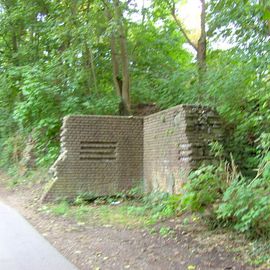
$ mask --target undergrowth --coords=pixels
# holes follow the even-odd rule
[[[9,170],[4,171],[7,176],[5,183],[8,188],[12,189],[16,188],[20,186],[27,186],[31,187],[33,184],[44,183],[48,183],[49,179],[48,170],[47,168],[40,168],[37,170],[30,170],[22,174],[21,175],[20,170],[18,167],[14,166],[15,167],[10,167]]]
[[[190,175],[190,181],[184,187],[184,195],[181,204],[183,210],[202,211],[207,210],[212,222],[216,225],[231,228],[250,237],[255,238],[262,237],[268,239],[270,238],[270,153],[270,134],[262,134],[258,151],[258,158],[260,161],[258,168],[256,177],[252,179],[243,176],[238,171],[235,165],[232,156],[230,161],[224,160],[224,151],[216,143],[212,145],[212,149],[217,152],[215,154],[219,161],[216,165],[211,165],[203,166]]]

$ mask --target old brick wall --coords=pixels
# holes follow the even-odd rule
[[[66,197],[71,198],[77,195],[81,192],[90,192],[94,196],[114,194],[129,189],[143,179],[143,119],[138,117],[97,116],[68,116],[64,118],[61,136],[61,153],[51,170],[54,176],[54,180],[49,190],[43,199],[45,201],[57,199],[59,197]]]
[[[182,184],[187,181],[187,177],[190,171],[198,167],[202,161],[211,161],[212,157],[209,152],[209,142],[222,139],[221,123],[216,111],[208,107],[189,105],[180,105],[144,118],[144,182],[146,191],[164,191],[172,193],[178,192]]]
[[[209,142],[223,139],[220,119],[216,111],[208,107],[191,105],[180,105],[143,118],[135,117],[100,116],[69,116],[64,118],[61,137],[61,153],[51,170],[54,176],[54,180],[43,200],[47,201],[62,197],[72,198],[83,192],[89,192],[94,196],[111,195],[131,188],[144,179],[145,191],[163,191],[171,193],[177,193],[187,178],[191,170],[196,168],[203,162],[210,162],[214,159],[209,152]]]

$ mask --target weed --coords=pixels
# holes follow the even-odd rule
[[[173,232],[173,230],[169,227],[163,226],[165,227],[162,227],[160,228],[159,233],[162,237],[166,237],[172,234]]]
[[[20,183],[17,178],[14,178],[10,179],[7,183],[8,188],[14,189],[12,188],[14,188]]]
[[[75,208],[75,212],[74,214],[77,221],[78,222],[83,222],[87,220],[89,216],[89,215],[91,212],[91,208],[87,206],[83,205],[78,206],[80,207]]]
[[[66,201],[61,201],[60,203],[52,206],[51,208],[51,212],[56,215],[61,216],[67,215],[70,209],[70,206],[68,202]]]
[[[76,205],[82,205],[92,202],[98,197],[95,193],[91,192],[82,192],[84,193],[79,193],[77,197],[75,198],[74,203]]]
[[[12,189],[18,186],[31,186],[34,184],[47,182],[48,180],[47,168],[40,168],[37,170],[28,171],[25,175],[20,175],[18,171],[13,168],[7,172],[9,177],[8,176],[7,186]]]
[[[249,252],[249,263],[253,265],[264,265],[265,267],[265,269],[270,269],[270,248],[269,241],[259,240],[257,240],[250,243],[251,249]]]
[[[263,237],[264,238],[270,238],[270,199],[269,195],[270,191],[270,186],[269,182],[270,176],[270,134],[263,134],[261,139],[260,162],[258,169],[257,175],[254,179],[250,179],[242,177],[239,179],[235,179],[225,192],[220,205],[217,210],[217,218],[222,222],[224,226],[228,226],[253,238]]]

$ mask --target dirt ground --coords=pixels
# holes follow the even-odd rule
[[[230,239],[222,233],[210,233],[205,229],[198,226],[183,227],[181,222],[177,219],[167,221],[166,226],[171,226],[174,230],[174,234],[163,237],[159,234],[151,234],[147,229],[131,229],[115,227],[108,224],[104,225],[88,225],[77,223],[73,220],[39,211],[37,210],[41,207],[40,198],[41,185],[39,184],[29,187],[17,188],[12,191],[6,189],[2,183],[0,186],[0,199],[15,208],[55,247],[81,270],[119,270],[123,269],[158,270],[171,270],[175,269],[180,270],[229,270],[233,269],[238,270],[260,269],[243,264],[243,256],[237,253],[233,253],[228,250],[234,250],[237,245],[243,245],[243,243],[237,243]]]

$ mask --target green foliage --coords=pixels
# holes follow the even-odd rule
[[[171,217],[175,215],[179,212],[179,203],[181,199],[181,195],[170,195],[167,193],[163,193],[157,192],[155,193],[151,193],[143,196],[137,197],[133,197],[133,201],[131,198],[130,204],[124,208],[126,215],[143,219],[145,225],[150,226],[155,224],[159,221],[163,219]]]
[[[192,58],[190,54],[181,47],[184,42],[183,38],[179,33],[176,26],[173,22],[167,21],[166,26],[160,27],[155,27],[155,17],[152,22],[151,18],[150,20],[142,25],[138,24],[133,27],[131,39],[134,40],[136,48],[131,56],[133,63],[131,69],[133,78],[132,99],[134,103],[146,102],[157,102],[160,107],[165,108],[178,104],[184,101],[184,97],[192,80],[194,80],[194,75],[192,65],[190,62]],[[174,46],[178,48],[177,50],[173,50]]]
[[[270,238],[270,199],[269,195],[270,191],[270,136],[268,132],[261,135],[258,150],[258,160],[260,160],[257,171],[257,175],[253,178],[247,178],[238,173],[233,160],[229,163],[223,160],[223,151],[219,144],[216,143],[212,144],[212,150],[215,150],[216,155],[219,159],[219,165],[213,165],[203,166],[197,170],[191,173],[189,181],[184,187],[184,194],[181,203],[182,210],[202,211],[207,207],[211,212],[211,223],[220,224],[224,226],[232,227],[237,231],[253,237],[261,237]]]
[[[218,219],[222,220],[227,226],[233,226],[235,230],[246,233],[251,236],[270,237],[270,199],[269,195],[270,191],[270,145],[269,134],[262,134],[261,139],[260,160],[261,158],[257,175],[254,179],[247,179],[243,177],[239,180],[236,179],[229,187],[224,194],[222,202],[217,211]]]
[[[103,97],[94,97],[88,100],[83,103],[83,106],[85,106],[85,111],[87,111],[87,113],[97,115],[114,115],[118,114],[118,112],[119,98],[114,95],[107,95]]]
[[[63,1],[43,2],[17,0],[15,1],[0,1],[1,12],[0,17],[1,26],[0,38],[0,123],[6,123],[0,126],[0,140],[1,145],[16,132],[27,135],[31,133],[36,139],[36,152],[39,166],[47,166],[53,162],[57,155],[59,148],[59,131],[62,117],[68,114],[117,114],[119,101],[113,88],[110,48],[110,38],[111,32],[115,31],[113,22],[108,21],[102,3],[95,1],[88,2],[82,1],[64,3]],[[131,93],[132,99],[135,103],[154,101],[160,97],[168,82],[171,72],[178,74],[188,66],[192,56],[180,46],[184,43],[183,37],[179,35],[174,24],[156,27],[150,15],[147,10],[147,19],[142,23],[132,19],[133,14],[140,11],[128,4],[122,6],[128,15],[125,19],[125,24],[129,30],[127,34],[131,77]],[[160,69],[161,61],[164,66]],[[171,49],[178,46],[178,50]]]
[[[5,168],[7,168],[10,162],[11,161],[14,165],[18,166],[19,161],[21,160],[22,154],[24,147],[24,139],[21,134],[16,133],[14,136],[4,139],[0,140],[1,145],[2,149],[2,153],[0,161],[0,167]]]
[[[209,34],[212,40],[224,40],[232,46],[231,50],[223,51],[214,51],[209,54],[209,70],[204,89],[207,93],[206,97],[210,102],[210,104],[215,104],[227,123],[228,140],[226,146],[228,152],[232,152],[237,164],[243,173],[250,177],[254,177],[254,169],[258,166],[259,162],[257,153],[258,139],[262,133],[269,132],[270,123],[269,82],[269,53],[270,49],[269,36],[269,20],[266,19],[269,9],[269,3],[266,1],[222,1],[210,1],[209,5],[208,16],[210,28]]]
[[[19,170],[18,166],[11,166],[6,170],[8,177],[6,183],[7,187],[11,189],[18,188],[16,187],[22,186],[33,187],[31,186],[38,183],[42,183],[48,182],[49,178],[48,173],[46,167],[45,169],[33,170],[26,172],[28,173],[22,173],[21,171],[17,171]]]
[[[238,231],[246,233],[252,236],[262,236],[269,237],[270,233],[270,226],[269,222],[270,216],[269,179],[267,179],[267,182],[263,179],[258,178],[249,183],[248,184],[247,179],[243,178],[243,179],[233,182],[231,186],[224,192],[223,203],[219,207],[217,211],[218,217],[219,219],[224,221],[226,225],[230,226],[233,225],[234,229]]]
[[[164,237],[166,237],[173,233],[172,229],[170,227],[164,226],[165,227],[161,227],[159,231],[159,234]]]
[[[70,209],[69,203],[66,201],[64,200],[62,201],[58,204],[54,205],[51,209],[51,212],[55,214],[56,215],[62,216],[67,215]]]
[[[203,87],[205,93],[206,103],[215,105],[225,121],[226,135],[225,148],[227,153],[233,153],[236,163],[241,170],[243,174],[254,176],[254,170],[257,166],[259,162],[257,154],[258,138],[264,132],[269,132],[270,123],[269,88],[269,84],[262,78],[258,79],[258,75],[253,71],[257,69],[258,62],[246,56],[240,55],[233,49],[230,53],[218,52],[211,56],[211,61],[209,65],[209,71]]]
[[[210,145],[212,154],[217,160],[216,164],[208,165],[202,164],[202,166],[193,172],[189,175],[189,179],[183,188],[183,197],[181,201],[181,206],[182,211],[190,210],[193,211],[201,211],[217,202],[222,196],[227,187],[232,180],[233,179],[237,178],[237,174],[233,160],[230,163],[224,160],[224,148],[220,143],[216,142],[212,142]]]
[[[179,203],[181,200],[181,195],[179,194],[173,194],[171,195],[167,193],[154,192],[147,195],[143,197],[142,201],[143,201],[144,208],[146,211],[150,211],[151,214],[153,218],[157,220],[175,215],[179,210]]]
[[[195,171],[190,175],[189,180],[184,187],[184,194],[183,199],[181,203],[183,210],[199,211],[203,210],[208,206],[216,202],[216,200],[220,198],[222,194],[224,188],[224,184],[221,179],[217,173],[217,168],[212,165],[207,165],[209,166],[204,166],[199,169]]]

